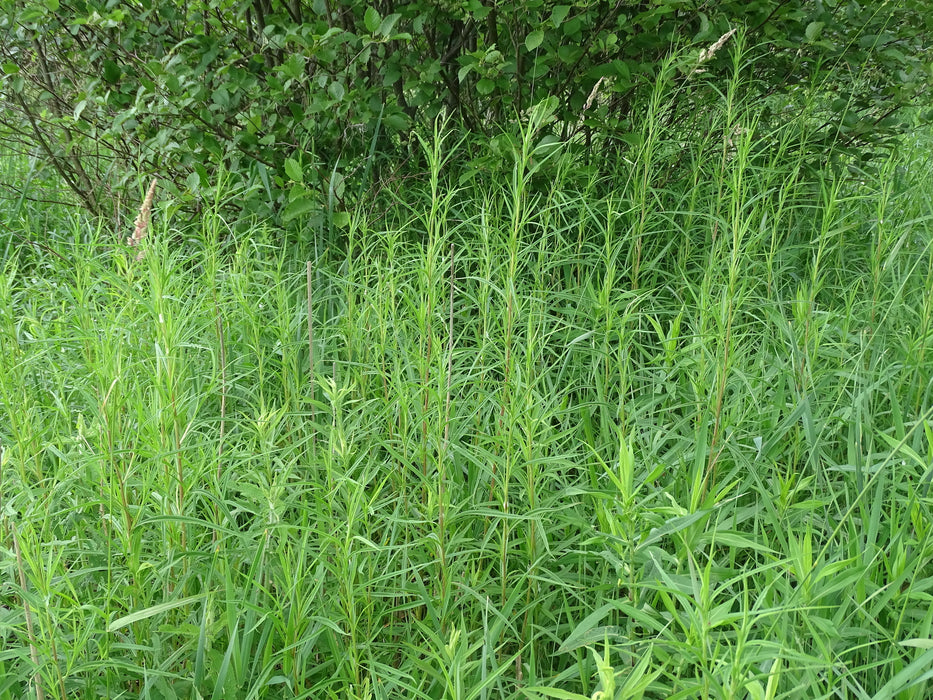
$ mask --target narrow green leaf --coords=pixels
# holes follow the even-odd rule
[[[916,638],[914,639],[907,639],[900,642],[902,646],[914,647],[924,649],[933,649],[933,639],[929,638],[925,639],[921,638]]]
[[[521,691],[529,698],[535,699],[538,698],[554,698],[558,700],[589,700],[586,696],[563,690],[537,686],[524,689]]]
[[[107,632],[111,633],[135,623],[177,608],[185,606],[199,601],[203,598],[203,594],[199,594],[163,603],[129,614],[111,622],[107,628]]]
[[[698,511],[684,515],[673,517],[660,527],[654,528],[638,543],[637,548],[639,550],[662,539],[663,537],[683,530],[700,520],[708,516],[710,512],[709,510],[698,510]]]
[[[227,677],[232,665],[231,661],[235,648],[237,640],[237,626],[231,632],[227,648],[217,672],[214,685],[214,690],[212,694],[212,700],[216,700],[225,696],[225,685]]]
[[[616,609],[617,605],[613,602],[601,606],[584,618],[563,642],[558,649],[557,654],[566,653],[580,647],[593,642],[591,634],[601,620],[612,610]]]
[[[899,693],[903,692],[916,685],[923,683],[933,677],[933,670],[929,670],[930,665],[933,664],[933,649],[929,649],[918,657],[887,681],[877,693],[870,700],[893,700]]]

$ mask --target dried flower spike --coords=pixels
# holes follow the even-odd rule
[[[158,178],[153,178],[141,207],[134,223],[134,232],[127,240],[127,244],[131,247],[138,247],[146,235],[150,220],[150,215]],[[141,248],[136,257],[137,260],[142,260],[144,252]]]
[[[587,111],[591,106],[594,100],[597,95],[599,87],[603,82],[605,78],[601,76],[592,89],[587,99],[583,108],[583,112]]]
[[[711,59],[736,31],[734,28],[721,36],[715,43],[700,53],[698,60],[698,65],[703,63]]]

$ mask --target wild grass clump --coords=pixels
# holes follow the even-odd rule
[[[929,145],[926,135],[892,156],[877,178],[807,177],[793,127],[767,133],[732,87],[724,93],[719,143],[686,142],[649,119],[636,159],[620,165],[613,185],[530,187],[544,162],[558,175],[574,165],[540,138],[548,110],[535,111],[517,136],[513,172],[504,180],[446,184],[444,163],[457,156],[457,143],[440,133],[424,143],[431,169],[424,184],[408,186],[377,221],[361,209],[349,221],[344,249],[298,254],[262,225],[237,236],[215,212],[190,229],[153,216],[142,260],[117,244],[122,234],[63,218],[55,255],[14,243],[0,273],[0,396],[7,419],[0,427],[0,518],[5,545],[0,591],[0,697],[463,698],[637,698],[928,697],[932,650],[931,526],[933,269]],[[658,184],[675,148],[691,176]]]

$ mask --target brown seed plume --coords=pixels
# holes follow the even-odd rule
[[[696,65],[690,74],[691,76],[697,73],[702,73],[706,71],[699,66],[710,60],[736,32],[736,29],[732,29],[720,37],[714,44],[700,52]]]
[[[145,198],[141,205],[139,212],[134,223],[134,231],[132,235],[127,238],[127,244],[131,247],[139,247],[146,235],[150,221],[151,210],[158,179],[153,177]],[[135,259],[141,260],[145,254],[141,247]]]

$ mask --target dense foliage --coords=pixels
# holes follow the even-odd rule
[[[389,700],[619,700],[831,698],[929,700],[933,681],[933,136],[920,109],[903,109],[928,89],[930,19],[921,2],[668,2],[360,5],[333,2],[40,3],[0,0],[0,185],[15,194],[0,204],[0,700],[88,697]],[[134,227],[113,222],[146,192]],[[340,245],[322,245],[318,231],[341,235]]]
[[[344,246],[307,259],[267,224],[233,235],[216,210],[190,225],[161,215],[137,252],[113,247],[109,228],[27,201],[16,212],[0,201],[0,217],[25,240],[55,230],[55,252],[12,243],[0,275],[0,700],[94,698],[282,700],[793,700],[804,698],[927,700],[933,696],[933,170],[929,135],[885,163],[883,176],[856,186],[826,173],[814,190],[798,182],[802,156],[794,141],[779,152],[746,127],[722,158],[703,158],[704,143],[688,146],[693,180],[656,188],[633,175],[604,197],[557,178],[548,194],[527,196],[528,178],[476,179],[445,189],[442,168],[461,157],[453,141],[428,141],[429,182],[409,182],[377,219],[355,211]],[[657,146],[631,167],[649,174],[680,140],[659,126]],[[525,125],[520,161],[527,163],[537,142],[534,123]],[[21,183],[24,158],[0,180]]]
[[[495,172],[513,151],[505,125],[548,97],[556,99],[552,138],[571,143],[587,158],[594,152],[621,157],[642,146],[642,120],[666,58],[677,55],[669,86],[676,94],[662,120],[692,138],[710,130],[705,107],[720,98],[718,75],[730,75],[730,52],[738,41],[755,60],[746,89],[763,107],[761,118],[776,125],[802,108],[804,94],[816,108],[807,142],[821,155],[830,144],[868,160],[900,129],[899,110],[928,88],[933,17],[922,0],[876,3],[766,0],[701,3],[686,0],[593,2],[428,0],[407,3],[322,0],[199,0],[183,3],[98,0],[4,0],[0,3],[1,123],[14,133],[15,148],[42,154],[92,212],[110,214],[130,183],[134,202],[153,174],[187,207],[213,201],[214,172],[221,163],[243,186],[236,204],[259,216],[322,224],[346,221],[347,202],[423,166],[416,138],[430,133],[438,116],[467,135],[467,170]],[[732,29],[740,29],[717,54],[707,50]]]

